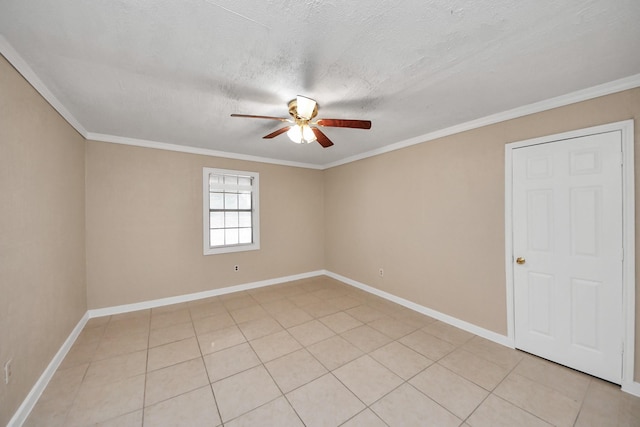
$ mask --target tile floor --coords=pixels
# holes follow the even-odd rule
[[[27,421],[26,426],[234,426],[510,426],[640,426],[640,399],[621,392],[619,387],[532,356],[499,345],[326,277],[315,278],[175,305],[90,320],[44,392]]]

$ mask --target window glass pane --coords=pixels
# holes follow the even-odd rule
[[[240,212],[239,215],[239,221],[238,226],[241,227],[251,227],[252,225],[252,220],[251,216],[252,216],[251,212]]]
[[[204,215],[205,229],[205,247],[204,251],[206,255],[237,251],[258,249],[260,239],[258,229],[253,227],[258,222],[258,177],[257,173],[226,170],[213,168],[204,168],[204,179],[203,186],[205,211]],[[207,202],[207,193],[209,198]]]
[[[225,201],[225,205],[224,209],[238,209],[238,194],[234,193],[224,193]]]
[[[223,193],[210,193],[210,209],[222,209],[224,208],[223,201]]]
[[[239,209],[251,209],[251,194],[249,193],[241,193],[238,195],[238,199]]]
[[[239,242],[240,244],[251,243],[252,241],[252,229],[250,228],[240,228],[239,231]]]
[[[210,246],[212,247],[217,246],[221,246],[225,244],[225,240],[224,242],[225,236],[224,229],[211,229],[210,232]]]
[[[235,175],[225,175],[224,178],[224,184],[228,184],[237,185],[238,183],[238,177]]]
[[[222,212],[210,212],[210,228],[224,228],[224,213]]]
[[[225,229],[226,228],[237,228],[239,220],[238,216],[238,212],[224,212]]]
[[[238,231],[237,227],[232,229],[225,229],[225,244],[227,245],[238,244],[238,240],[239,236],[238,235]]]
[[[220,182],[222,176],[214,174],[210,174],[209,177],[209,185],[216,184]]]

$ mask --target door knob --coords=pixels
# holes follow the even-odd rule
[[[526,261],[525,258],[521,257],[517,257],[519,258],[516,258],[516,263],[522,265],[520,264],[525,264]]]

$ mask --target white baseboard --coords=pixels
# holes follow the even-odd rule
[[[70,334],[44,371],[18,409],[8,423],[6,427],[20,427],[24,423],[51,379],[78,337],[83,329],[88,320],[88,313],[85,313]]]
[[[633,382],[627,382],[626,384],[624,381],[621,387],[622,391],[640,398],[640,383],[635,381]]]
[[[329,271],[325,271],[326,275],[342,282],[383,298],[393,302],[451,325],[507,347],[514,348],[514,342],[505,336],[470,323],[445,314],[410,301],[354,280]]]
[[[182,295],[146,301],[142,302],[97,309],[88,310],[89,318],[99,317],[130,312],[197,300],[220,295],[263,287],[319,276],[325,274],[324,270],[315,271],[259,281],[217,289]]]

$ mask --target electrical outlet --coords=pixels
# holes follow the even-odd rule
[[[10,381],[12,376],[12,368],[11,363],[12,365],[12,361],[11,359],[5,363],[4,368],[4,376],[5,384],[9,384]]]
[[[239,270],[239,266],[237,265],[234,266],[234,271],[238,272]]]
[[[382,277],[384,276],[384,272],[383,268],[380,268],[378,274],[379,272],[379,276]]]

